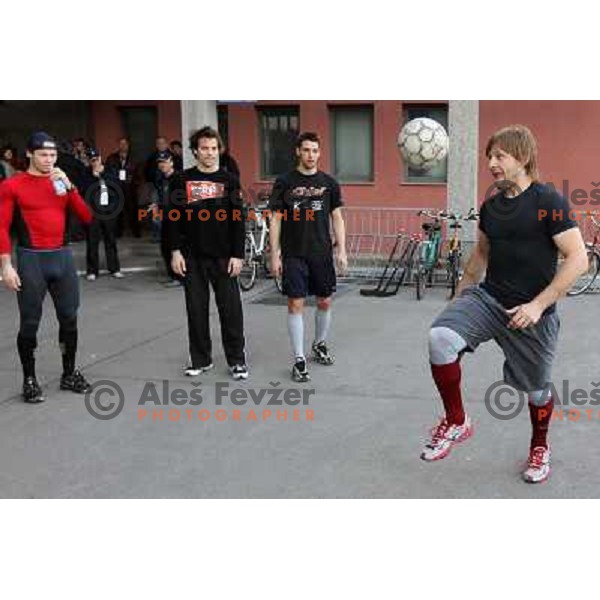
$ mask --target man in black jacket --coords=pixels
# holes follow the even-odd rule
[[[184,279],[189,336],[190,364],[184,373],[189,376],[194,376],[213,368],[209,320],[209,282],[212,286],[219,313],[223,346],[231,374],[235,380],[248,379],[248,368],[246,364],[242,305],[237,277],[241,270],[244,248],[245,229],[242,215],[239,179],[219,168],[219,149],[222,144],[218,131],[205,126],[190,137],[190,147],[197,161],[196,166],[183,172],[182,176],[170,191],[169,229],[173,271]]]
[[[155,184],[159,174],[159,170],[157,164],[157,158],[160,152],[161,153],[169,150],[169,145],[167,139],[163,136],[158,136],[155,141],[155,150],[147,157],[144,168],[144,177],[147,184]]]
[[[102,238],[104,242],[106,255],[107,269],[117,279],[123,278],[120,267],[116,237],[116,232],[118,216],[123,207],[124,199],[119,183],[117,173],[103,165],[100,153],[95,148],[89,148],[87,154],[90,164],[83,181],[83,187],[84,197],[94,216],[94,220],[89,226],[87,232],[87,281],[94,281],[99,273],[99,245]]]
[[[124,200],[124,208],[119,215],[118,221],[117,234],[120,237],[126,224],[135,237],[140,237],[140,224],[138,218],[138,209],[133,182],[135,167],[130,151],[130,144],[127,138],[123,137],[118,140],[118,149],[106,158],[105,165],[112,173],[117,174],[119,184]]]
[[[87,168],[81,161],[74,157],[74,149],[70,141],[66,140],[62,140],[58,142],[58,153],[56,166],[66,173],[68,177],[79,190],[83,190],[83,186]],[[84,240],[86,236],[86,229],[73,213],[68,214],[70,238],[72,242],[77,242]]]
[[[183,171],[183,150],[181,142],[178,140],[173,140],[170,144],[170,149],[173,156],[173,164],[176,171]]]
[[[166,287],[177,287],[182,284],[182,281],[174,272],[171,265],[171,252],[168,229],[170,223],[167,212],[169,209],[169,196],[171,188],[176,188],[178,184],[177,180],[182,174],[176,170],[174,163],[175,157],[169,150],[158,154],[157,161],[160,174],[157,184],[152,197],[153,201],[148,210],[153,221],[153,226],[157,226],[160,242],[161,254],[165,263],[168,280],[165,284]]]

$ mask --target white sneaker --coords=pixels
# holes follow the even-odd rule
[[[202,367],[195,367],[191,365],[187,366],[184,371],[185,375],[188,376],[193,377],[197,376],[214,368],[214,364],[212,363]]]
[[[117,279],[120,279],[124,278],[124,274],[122,272],[118,271],[113,273],[112,272],[112,276]]]
[[[529,483],[540,483],[544,481],[549,477],[550,471],[551,452],[549,447],[547,448],[539,446],[531,449],[530,450],[527,469],[523,472],[523,479]]]
[[[425,446],[421,454],[421,459],[428,461],[433,461],[445,458],[450,452],[453,446],[469,438],[473,433],[473,427],[469,417],[465,414],[465,422],[461,425],[450,425],[444,417],[436,427],[431,430],[431,439]]]
[[[94,274],[88,274],[87,276],[86,274],[86,279],[91,282],[96,280],[96,275]]]

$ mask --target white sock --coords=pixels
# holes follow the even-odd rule
[[[293,314],[295,313],[288,313],[288,317],[287,321],[288,325],[288,330],[293,352],[295,358],[300,358],[305,359],[303,347],[304,337],[304,329],[303,314],[301,313]]]
[[[325,341],[327,337],[329,330],[331,322],[331,309],[326,310],[322,310],[317,308],[315,312],[315,343],[319,343]]]

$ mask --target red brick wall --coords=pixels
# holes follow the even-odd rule
[[[330,135],[329,106],[349,104],[357,105],[372,104],[374,108],[374,183],[342,185],[343,196],[348,206],[383,207],[443,207],[446,202],[446,184],[402,184],[402,163],[396,143],[401,124],[402,101],[287,101],[261,101],[254,104],[233,104],[229,106],[229,145],[232,154],[239,163],[242,176],[242,184],[245,189],[268,189],[272,183],[260,180],[259,124],[256,107],[268,105],[298,105],[300,114],[300,130],[315,130],[321,137],[323,145],[321,168],[327,172],[330,168]]]
[[[501,127],[515,123],[524,124],[532,130],[538,141],[539,161],[542,181],[554,183],[557,190],[571,198],[575,189],[585,190],[589,201],[592,190],[600,191],[592,182],[600,183],[600,102],[596,101],[480,101],[479,178],[478,195],[482,200],[491,182],[484,152],[487,140],[492,133]],[[563,180],[568,180],[568,188],[563,184]],[[588,206],[597,210],[599,206]]]
[[[121,128],[121,122],[119,112],[119,107],[132,106],[156,106],[158,114],[158,134],[165,136],[168,140],[181,139],[182,132],[181,123],[181,101],[147,101],[114,100],[110,101],[91,101],[92,134],[98,147],[105,156],[115,150],[117,146],[117,141],[124,133]]]

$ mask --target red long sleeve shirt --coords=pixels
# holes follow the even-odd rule
[[[82,222],[89,223],[93,220],[92,214],[82,198],[75,189],[63,195],[58,195],[50,178],[26,173],[20,173],[0,183],[0,254],[11,254],[10,228],[14,224],[16,228],[18,245],[27,248],[50,250],[59,248],[67,244],[67,226],[68,210],[71,209]]]

